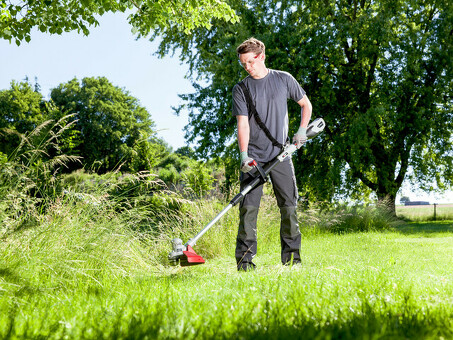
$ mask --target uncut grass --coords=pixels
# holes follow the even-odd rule
[[[431,221],[435,220],[439,221],[446,220],[453,220],[453,204],[438,204],[436,207],[436,215],[434,216],[434,205],[420,206],[396,206],[396,213],[398,217],[411,221]]]
[[[318,233],[307,227],[302,233],[302,267],[284,267],[280,265],[277,210],[272,200],[265,200],[259,218],[259,249],[255,261],[259,267],[254,273],[236,273],[233,257],[237,210],[232,211],[200,240],[196,250],[207,259],[206,265],[186,268],[165,266],[160,254],[169,251],[168,241],[183,231],[190,237],[210,220],[222,205],[215,201],[191,207],[191,212],[173,219],[168,215],[164,223],[173,222],[171,233],[149,241],[145,236],[129,232],[121,218],[108,209],[101,214],[97,207],[59,207],[59,218],[49,219],[38,228],[21,232],[1,242],[2,265],[0,271],[0,311],[0,338],[71,338],[84,339],[136,338],[185,339],[216,338],[380,338],[420,338],[453,337],[452,279],[453,239],[450,234],[441,232],[429,238],[416,231],[424,226],[406,231],[338,234]]]

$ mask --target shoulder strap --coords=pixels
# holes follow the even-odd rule
[[[256,109],[255,105],[254,105],[249,91],[243,81],[240,81],[239,84],[241,87],[246,98],[249,115],[249,119],[250,119],[250,115],[251,113],[254,117],[258,125],[263,131],[272,143],[273,145],[282,149],[284,146],[275,139],[270,132],[266,126],[262,121]]]

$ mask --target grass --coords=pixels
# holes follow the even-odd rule
[[[196,251],[208,261],[205,265],[183,268],[169,266],[166,260],[172,238],[180,237],[185,241],[192,237],[225,206],[216,199],[190,201],[177,194],[165,192],[150,174],[134,175],[109,174],[101,178],[81,173],[60,181],[53,175],[59,159],[42,163],[22,160],[27,155],[35,156],[40,150],[18,149],[17,160],[0,158],[0,339],[340,339],[453,339],[453,242],[451,212],[437,211],[444,221],[430,222],[430,213],[407,209],[398,213],[407,221],[411,219],[418,222],[395,223],[394,217],[379,209],[363,206],[301,211],[300,216],[302,233],[301,266],[284,267],[280,263],[279,218],[274,199],[264,196],[259,217],[257,271],[238,274],[234,260],[234,248],[238,219],[237,209],[223,217],[196,245]],[[31,145],[25,135],[23,146]],[[54,133],[46,143],[53,143]]]
[[[453,220],[453,204],[439,204],[435,206],[433,205],[407,206],[396,206],[396,212],[399,217],[405,219],[412,221],[440,220]],[[434,218],[434,208],[436,212],[436,214]]]
[[[264,200],[259,219],[259,247],[256,259],[257,271],[250,273],[237,273],[234,261],[234,244],[237,221],[237,210],[232,211],[201,239],[195,250],[208,261],[205,265],[184,268],[166,266],[164,259],[170,250],[169,242],[173,236],[191,237],[217,213],[223,205],[213,200],[190,205],[183,215],[163,217],[160,235],[156,237],[133,231],[133,210],[126,215],[116,213],[114,207],[90,204],[86,202],[61,201],[53,206],[38,226],[10,233],[0,241],[0,339],[241,339],[337,339],[436,339],[453,337],[453,237],[453,221],[406,223],[387,230],[356,233],[329,233],[309,226],[313,223],[323,225],[330,224],[316,219],[304,224],[302,244],[302,266],[283,267],[279,261],[278,217],[272,200]],[[352,218],[349,211],[346,220]]]

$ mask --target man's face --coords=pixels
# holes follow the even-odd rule
[[[240,54],[239,57],[239,61],[242,66],[249,74],[252,78],[259,77],[265,69],[264,60],[264,55],[263,53],[257,54],[253,52],[248,52],[250,53]]]

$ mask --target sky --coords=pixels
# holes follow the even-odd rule
[[[23,42],[20,46],[0,39],[0,90],[8,89],[12,80],[22,81],[27,77],[33,84],[36,78],[42,93],[47,99],[52,88],[76,78],[80,80],[86,77],[105,77],[114,85],[127,90],[130,94],[138,99],[151,115],[151,119],[155,122],[159,137],[163,138],[174,150],[185,145],[183,128],[188,122],[187,113],[176,116],[171,108],[181,103],[178,94],[190,93],[194,91],[189,80],[185,78],[189,68],[180,62],[177,54],[160,59],[153,54],[157,51],[158,43],[142,39],[136,40],[126,19],[126,14],[118,13],[114,14],[106,14],[99,19],[100,25],[96,27],[91,27],[89,36],[72,32],[59,35],[52,35],[33,30],[30,43]],[[405,184],[397,197],[397,204],[400,196],[408,196],[412,201],[423,200],[433,203],[453,203],[453,192],[449,191],[445,195],[427,194],[414,190]]]
[[[12,80],[23,81],[27,76],[34,85],[35,77],[41,88],[41,92],[47,99],[52,88],[76,78],[104,76],[114,85],[127,90],[133,96],[139,99],[142,106],[147,109],[156,125],[159,134],[174,150],[185,145],[183,128],[188,122],[187,115],[176,116],[171,108],[181,103],[178,94],[194,92],[189,80],[185,78],[189,67],[180,63],[177,54],[160,59],[153,54],[157,51],[158,43],[144,39],[136,40],[126,19],[127,15],[120,13],[103,15],[99,20],[100,26],[92,27],[88,36],[75,32],[65,33],[61,35],[52,35],[33,30],[30,43],[24,42],[18,47],[15,43],[0,39],[0,90],[8,89]]]

